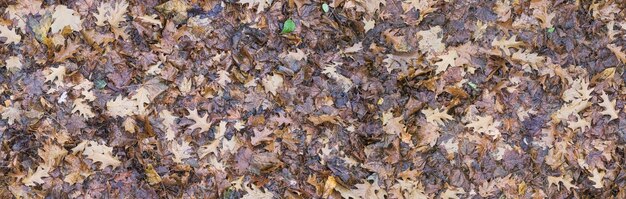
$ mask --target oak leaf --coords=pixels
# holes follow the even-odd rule
[[[19,57],[15,56],[11,56],[5,61],[6,63],[5,68],[6,66],[7,70],[13,73],[17,72],[18,71],[22,68],[22,64]]]
[[[170,151],[172,152],[173,156],[173,161],[177,163],[182,164],[184,159],[190,158],[191,156],[191,152],[192,148],[191,147],[187,141],[183,141],[180,145],[179,142],[174,142],[171,144]]]
[[[51,33],[54,34],[58,32],[67,26],[69,26],[72,31],[78,31],[82,30],[82,21],[79,13],[73,10],[68,8],[64,5],[57,5],[54,10],[55,10],[52,15],[53,21],[51,25]]]
[[[4,44],[18,44],[21,40],[21,35],[20,35],[15,32],[15,28],[12,30],[10,30],[7,26],[3,25],[0,25],[0,37],[2,37],[6,38],[4,42]]]
[[[498,128],[501,124],[502,123],[498,121],[494,121],[494,118],[491,116],[476,116],[476,120],[469,123],[465,125],[467,128],[472,128],[475,132],[484,134],[492,136],[494,140],[501,136],[499,129]]]
[[[451,115],[447,114],[447,110],[441,110],[438,108],[434,109],[428,108],[427,109],[423,109],[421,112],[426,116],[426,121],[434,125],[444,125],[445,120],[454,120],[454,119]]]
[[[616,104],[616,100],[615,99],[611,101],[609,98],[609,96],[604,92],[602,92],[601,97],[603,101],[604,102],[599,103],[599,105],[603,107],[605,110],[601,112],[604,115],[609,115],[610,117],[609,121],[611,121],[618,118],[618,112],[615,108]]]
[[[273,93],[271,94],[275,95],[277,94],[277,90],[283,85],[283,77],[279,74],[276,74],[272,75],[267,75],[262,81],[263,87],[264,87],[266,92]]]
[[[79,98],[78,98],[73,101],[73,108],[71,113],[73,113],[78,112],[79,114],[80,115],[86,119],[88,119],[96,116],[95,115],[91,110],[91,108],[87,103],[86,105],[85,99]]]
[[[378,177],[371,177],[373,182],[371,184],[368,179],[363,183],[355,185],[356,189],[349,189],[342,186],[335,186],[335,190],[339,192],[343,198],[366,199],[383,199],[387,197],[387,192],[382,188],[378,184]]]
[[[493,47],[497,47],[501,49],[507,57],[511,55],[509,48],[519,48],[522,44],[523,46],[523,42],[517,41],[516,40],[516,35],[513,36],[508,39],[508,40],[503,37],[499,40],[494,38],[494,39],[491,44]]]
[[[435,26],[428,30],[420,31],[416,34],[417,37],[421,37],[421,39],[418,43],[420,49],[426,50],[432,53],[440,53],[444,51],[445,49],[445,45],[442,41],[442,37],[440,35],[442,34],[442,30],[440,26]]]
[[[116,2],[112,1],[108,3],[101,2],[98,8],[98,12],[96,15],[94,12],[94,17],[96,18],[96,22],[95,22],[97,26],[105,26],[105,21],[108,22],[111,27],[111,31],[115,34],[116,38],[121,36],[125,41],[129,36],[125,31],[125,27],[122,27],[121,22],[125,21],[125,14],[127,9],[129,5],[125,0],[121,0]]]
[[[447,54],[439,56],[438,58],[442,59],[434,64],[437,66],[437,67],[435,71],[435,74],[438,74],[442,72],[446,71],[449,66],[456,66],[455,61],[458,57],[458,55],[456,51],[454,50],[450,50]]]
[[[32,171],[30,168],[28,172],[30,174],[24,178],[23,178],[21,182],[25,184],[23,185],[30,186],[34,186],[37,184],[43,184],[44,182],[45,181],[41,178],[46,178],[51,176],[47,173],[52,169],[50,167],[44,166],[43,167],[42,165],[37,167],[35,171]]]
[[[618,47],[614,44],[608,44],[607,47],[608,48],[613,52],[620,61],[624,64],[626,64],[626,53],[622,52],[621,49],[623,48],[619,47]]]
[[[594,188],[600,189],[604,187],[603,181],[604,175],[605,177],[605,172],[601,171],[600,171],[596,168],[591,171],[591,173],[593,176],[594,177],[590,176],[588,177],[589,179],[590,180],[596,184],[592,185],[594,186]]]
[[[81,154],[87,156],[87,158],[91,159],[94,163],[99,162],[101,163],[99,168],[102,169],[106,168],[108,166],[112,166],[113,170],[120,165],[122,162],[112,155],[113,149],[112,147],[109,147],[103,144],[98,144],[100,143],[93,141],[85,140],[72,149],[73,153],[77,153],[79,151],[83,151]]]
[[[208,120],[209,115],[208,113],[201,117],[198,113],[197,109],[191,109],[193,110],[188,110],[190,114],[188,116],[184,116],[187,118],[196,122],[192,125],[188,127],[188,128],[192,130],[192,131],[199,128],[200,129],[199,133],[205,132],[209,130],[211,128],[212,122]]]
[[[262,187],[258,187],[253,184],[245,184],[247,185],[243,185],[243,190],[247,193],[240,198],[242,199],[271,199],[275,197],[273,193],[266,189]]]
[[[554,176],[548,176],[547,178],[549,187],[554,184],[558,186],[560,190],[560,184],[558,183],[563,183],[563,186],[568,190],[572,189],[571,188],[577,189],[579,188],[575,185],[571,183],[572,179],[572,177],[567,175],[564,175],[556,177]]]
[[[132,115],[138,111],[138,108],[135,102],[136,101],[131,100],[127,98],[123,98],[120,94],[118,97],[106,103],[107,109],[106,113],[111,116],[124,117],[131,115]]]

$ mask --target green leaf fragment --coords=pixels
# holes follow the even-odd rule
[[[324,12],[325,13],[329,12],[329,7],[327,3],[323,3],[322,5],[322,9]]]
[[[546,31],[549,33],[553,33],[555,30],[555,28],[553,27],[550,28]]]
[[[296,27],[296,25],[292,19],[289,19],[285,21],[283,25],[283,28],[281,33],[285,34],[286,33],[290,33],[294,31]]]
[[[107,83],[106,81],[102,80],[96,80],[95,85],[97,89],[101,89],[105,87],[106,87]]]

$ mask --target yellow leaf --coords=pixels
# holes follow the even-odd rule
[[[152,164],[148,164],[144,171],[147,178],[147,180],[150,185],[154,185],[160,183],[162,180],[160,176],[153,167],[153,165]]]

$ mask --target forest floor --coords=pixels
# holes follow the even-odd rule
[[[242,0],[208,1],[186,0],[109,0],[7,0],[0,3],[0,198],[368,198],[626,198],[626,127],[624,69],[626,61],[626,4],[622,1],[536,0],[410,0],[406,1],[364,0]]]

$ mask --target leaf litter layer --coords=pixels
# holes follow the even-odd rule
[[[2,198],[110,198],[548,198],[626,198],[626,172],[623,167],[626,138],[624,53],[626,25],[624,5],[618,1],[419,0],[397,1],[371,0],[335,0],[326,2],[309,0],[171,1],[84,0],[52,1],[6,1],[0,4],[0,142],[0,194]]]

